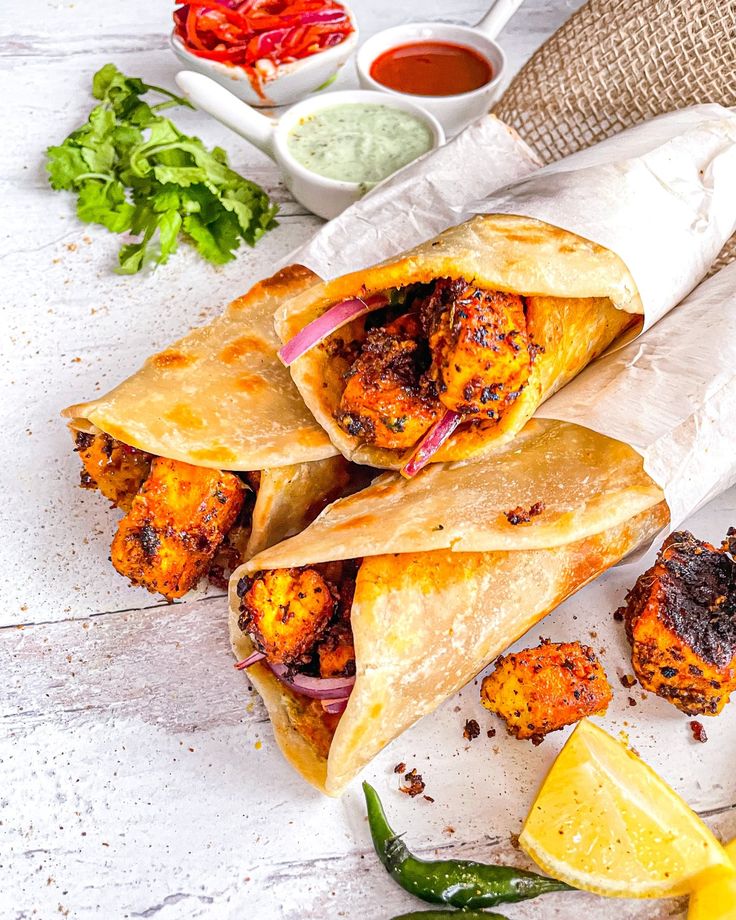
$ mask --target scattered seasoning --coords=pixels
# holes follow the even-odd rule
[[[529,523],[532,517],[538,516],[545,510],[545,506],[543,502],[536,502],[527,511],[520,506],[504,513],[509,523],[515,526],[524,523]]]
[[[704,727],[702,723],[695,720],[689,721],[689,726],[691,729],[694,740],[701,743],[707,742],[708,738]]]
[[[434,798],[426,794],[422,797],[430,803],[434,803],[435,801],[435,799]]]
[[[613,616],[614,620],[618,622],[623,622],[625,617],[625,613],[626,607],[619,607],[615,612],[614,610]]]
[[[497,730],[494,728],[489,728],[487,732],[487,736],[488,738],[492,738],[496,736]]]
[[[465,721],[465,725],[463,731],[463,736],[466,740],[471,741],[480,736],[480,727],[478,722],[474,719],[470,719]]]
[[[635,676],[631,674],[628,674],[620,676],[620,682],[622,686],[628,689],[634,686],[638,682]]]
[[[417,772],[416,768],[414,768],[404,775],[404,780],[407,785],[403,785],[399,787],[399,791],[413,798],[423,793],[426,787],[421,774]]]
[[[628,705],[632,707],[636,706],[637,705],[637,701],[632,697],[628,697]]]
[[[404,773],[406,770],[406,764],[403,762],[399,762],[394,768],[393,772],[397,774]]]

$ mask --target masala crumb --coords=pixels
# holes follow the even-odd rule
[[[476,719],[467,719],[463,731],[463,736],[466,740],[471,741],[480,736],[480,726]]]
[[[620,676],[620,682],[625,689],[629,689],[634,686],[637,682],[637,678],[632,674],[627,674]]]
[[[540,501],[535,503],[527,510],[519,506],[509,511],[504,513],[509,523],[515,526],[521,524],[530,522],[532,517],[540,515],[545,509],[544,503]]]
[[[397,774],[404,773],[406,770],[406,765],[404,762],[400,762],[394,767],[393,772]]]
[[[413,798],[423,793],[426,787],[422,775],[417,772],[416,767],[404,774],[404,780],[407,785],[403,785],[399,787],[399,791]]]
[[[695,720],[693,720],[688,723],[695,741],[702,743],[707,742],[708,738],[704,727],[702,723]]]

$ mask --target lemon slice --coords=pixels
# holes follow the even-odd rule
[[[521,846],[548,874],[575,887],[612,897],[646,898],[667,897],[686,893],[734,870],[723,847],[689,807],[655,772],[622,744],[587,719],[580,722],[552,766],[529,813],[519,839]]]
[[[736,920],[736,873],[732,876],[718,879],[700,888],[691,896],[688,913],[688,920]],[[736,838],[724,847],[736,871]]]

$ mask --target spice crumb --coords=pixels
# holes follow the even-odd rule
[[[480,736],[480,726],[476,719],[467,719],[463,731],[463,737],[467,740],[471,741]]]
[[[404,780],[407,785],[403,785],[399,787],[399,791],[413,798],[425,792],[426,785],[421,774],[417,772],[416,768],[414,768],[404,775]]]
[[[708,738],[704,727],[702,723],[693,719],[689,724],[694,740],[701,743],[707,742]]]
[[[435,799],[434,798],[426,794],[422,797],[430,803],[434,803],[435,801]]]
[[[540,515],[545,509],[544,503],[540,501],[535,503],[527,510],[520,506],[516,508],[504,513],[509,523],[515,526],[524,523],[529,523],[532,517]]]
[[[613,619],[617,622],[623,622],[625,617],[625,607],[619,607],[613,614]]]
[[[628,698],[628,705],[632,707],[636,706],[638,704],[637,703],[636,699],[630,696]]]
[[[497,730],[494,728],[489,728],[487,732],[487,736],[488,738],[492,738],[496,736]]]
[[[619,677],[621,685],[628,689],[634,686],[637,682],[636,677],[632,674],[626,674]]]
[[[397,774],[404,773],[406,770],[406,764],[403,762],[399,762],[394,768],[393,772]]]

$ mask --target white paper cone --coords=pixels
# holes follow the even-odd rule
[[[697,287],[690,296],[642,336],[595,362],[539,409],[537,416],[575,422],[632,445],[643,457],[646,471],[663,488],[671,513],[672,529],[712,498],[736,482],[736,262]]]
[[[580,235],[619,254],[638,286],[648,328],[683,298],[703,277],[726,241],[736,229],[736,113],[715,103],[682,109],[645,122],[552,165],[534,170],[535,160],[528,147],[502,123],[491,117],[481,119],[444,147],[411,164],[337,218],[324,226],[309,243],[292,253],[288,261],[304,264],[326,280],[371,265],[398,254],[479,213],[508,213],[536,218]]]

